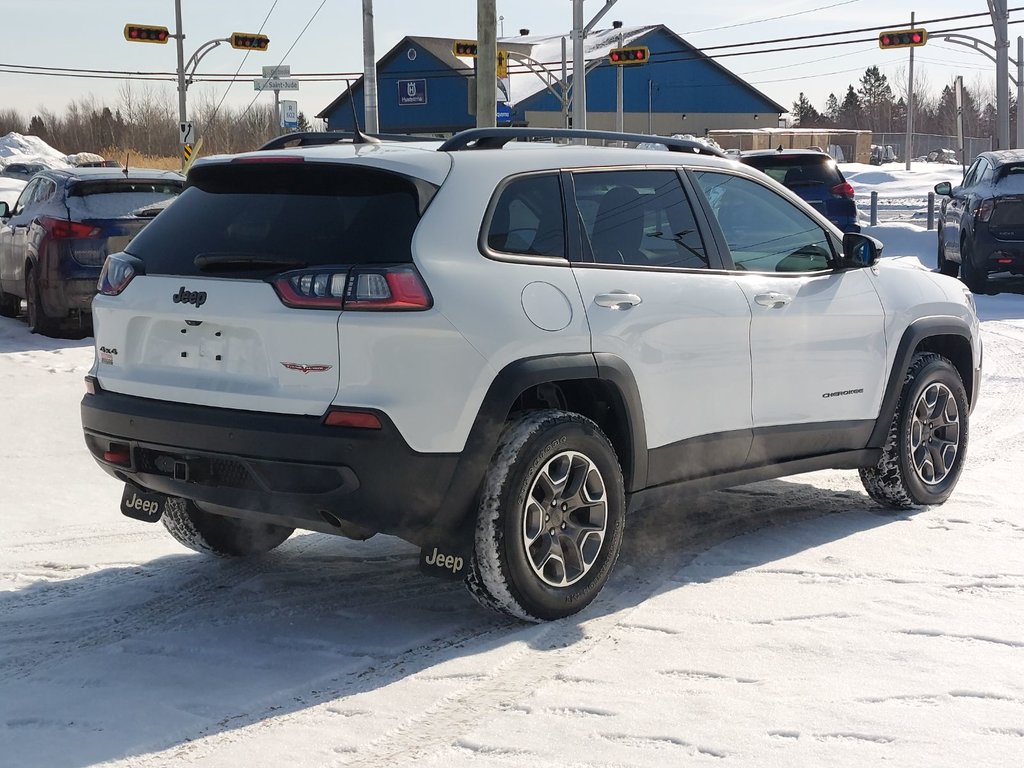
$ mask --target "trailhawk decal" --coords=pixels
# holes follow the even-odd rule
[[[333,367],[331,365],[319,364],[310,365],[297,363],[281,362],[282,365],[288,369],[307,374],[311,372],[324,372],[329,370]]]

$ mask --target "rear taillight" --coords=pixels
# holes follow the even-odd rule
[[[855,192],[853,186],[848,182],[845,181],[831,188],[831,194],[841,197],[854,198],[855,196]]]
[[[78,239],[95,237],[99,235],[102,230],[89,224],[47,217],[40,217],[40,223],[51,239]]]
[[[994,199],[987,199],[981,201],[975,209],[973,213],[976,220],[982,222],[987,222],[990,220],[994,207],[995,202]]]
[[[111,296],[120,294],[138,273],[131,261],[119,254],[106,257],[97,284],[97,289],[100,294]]]
[[[417,311],[429,309],[432,305],[432,299],[424,282],[414,267],[407,265],[396,266],[337,268],[327,268],[286,273],[273,279],[272,284],[284,304],[297,308],[363,311]]]

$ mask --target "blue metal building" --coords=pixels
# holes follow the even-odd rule
[[[649,47],[650,58],[647,64],[624,66],[624,130],[668,135],[676,133],[705,134],[711,130],[775,127],[786,109],[692,46],[663,25],[592,31],[587,38],[587,127],[614,130],[616,118],[616,66],[606,63],[609,50],[620,45]],[[448,133],[475,126],[474,71],[469,61],[454,57],[451,38],[405,37],[378,62],[378,118],[381,132],[410,133]],[[499,39],[499,47],[512,51],[509,79],[502,84],[508,91],[512,124],[551,127],[567,125],[568,118],[561,79],[563,36],[523,36]],[[327,120],[328,130],[347,130],[353,123],[348,89],[317,115]],[[363,90],[361,77],[350,89],[360,120],[363,113]],[[571,53],[568,79],[571,84]]]

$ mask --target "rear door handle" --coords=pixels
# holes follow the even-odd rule
[[[629,309],[641,303],[642,301],[641,297],[636,294],[618,291],[614,291],[607,293],[599,294],[594,297],[594,301],[597,305],[615,310],[622,310]]]
[[[775,292],[769,292],[755,295],[754,300],[759,305],[774,309],[778,309],[784,307],[789,304],[792,300],[791,296]]]

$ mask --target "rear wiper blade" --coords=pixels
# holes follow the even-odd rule
[[[302,268],[308,266],[307,262],[295,258],[270,254],[238,252],[222,252],[218,253],[206,253],[198,254],[194,260],[194,265],[199,269],[204,271],[285,268]]]

